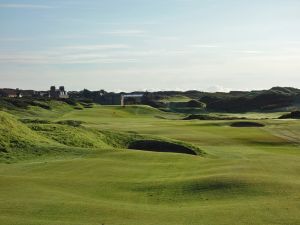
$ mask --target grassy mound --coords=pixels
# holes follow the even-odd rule
[[[37,143],[42,144],[50,144],[48,140],[37,134],[20,122],[15,118],[9,114],[4,112],[0,112],[0,150],[6,152],[12,149],[21,148],[25,148],[37,146]]]
[[[293,112],[292,112],[288,114],[283,115],[280,117],[278,118],[281,119],[300,119],[300,111],[295,111]]]
[[[49,102],[36,99],[18,98],[1,98],[0,101],[0,106],[1,108],[14,109],[18,108],[21,109],[27,109],[31,106],[36,106],[44,109],[49,110],[51,109],[51,105],[47,103]]]
[[[203,153],[199,148],[189,144],[171,139],[161,138],[145,135],[139,135],[136,133],[115,132],[89,127],[89,123],[85,117],[85,112],[82,117],[71,116],[67,117],[62,116],[56,119],[52,118],[52,114],[47,117],[27,117],[20,119],[5,112],[1,112],[0,136],[0,150],[1,154],[0,158],[7,157],[11,157],[15,159],[25,159],[27,154],[30,159],[36,156],[58,154],[61,152],[71,154],[79,149],[84,152],[89,152],[97,150],[112,149],[134,149],[155,151],[184,153],[196,155],[197,154],[202,155]],[[102,114],[111,116],[112,114],[118,118],[135,118],[146,117],[148,118],[159,115],[163,115],[164,113],[151,107],[145,106],[113,107],[104,108],[96,105],[94,109],[85,109],[86,115],[90,118],[98,118]],[[60,103],[64,108],[55,107],[55,114],[66,111],[64,107],[66,103]]]
[[[74,125],[74,121],[63,121],[63,124],[54,124],[47,120],[29,119],[23,120],[19,120],[10,114],[0,111],[0,161],[7,162],[18,161],[24,159],[30,159],[39,156],[54,155],[58,156],[71,155],[85,154],[89,152],[94,148],[103,149],[109,146],[101,139],[104,139],[104,135],[97,131],[93,132],[82,127],[79,128]]]
[[[160,152],[179,153],[194,155],[197,155],[197,153],[192,149],[183,145],[172,143],[164,141],[154,140],[140,140],[136,141],[133,141],[128,147],[129,149],[138,150],[151,151],[156,152]]]
[[[195,146],[187,143],[166,139],[140,135],[137,134],[106,131],[96,129],[82,126],[73,126],[73,120],[71,124],[67,123],[59,123],[46,124],[36,123],[28,124],[29,127],[40,135],[55,142],[70,147],[76,147],[94,149],[112,148],[125,149],[133,149],[150,151],[183,153],[195,155],[199,154],[200,155],[204,153],[201,150]]]
[[[95,130],[89,129],[82,127],[71,126],[68,124],[29,124],[29,127],[40,135],[59,143],[70,147],[93,148],[106,148],[109,146],[102,140],[106,137],[99,132]]]
[[[264,127],[265,125],[261,123],[256,122],[244,121],[242,122],[235,122],[231,124],[231,127]]]
[[[64,101],[60,101],[47,99],[38,99],[22,98],[18,99],[10,98],[0,98],[0,110],[7,112],[19,117],[28,119],[51,120],[60,117],[64,114],[70,112],[74,110],[75,106],[69,104]],[[82,107],[80,104],[78,106]]]
[[[0,112],[0,161],[17,157],[16,155],[20,155],[23,153],[30,154],[34,152],[38,154],[43,147],[44,146],[58,146],[50,140],[34,132],[25,125],[9,114],[4,112]]]
[[[159,110],[150,106],[144,105],[136,105],[138,106],[132,105],[133,106],[119,107],[115,108],[121,111],[125,112],[132,115],[138,115],[143,116],[148,115],[153,116],[158,114],[162,114],[162,111]]]

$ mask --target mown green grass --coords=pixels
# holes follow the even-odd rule
[[[165,103],[176,102],[187,102],[191,100],[192,100],[192,99],[186,96],[180,95],[176,95],[178,96],[173,96],[165,97],[165,98],[160,100],[160,101]]]
[[[74,154],[59,154],[58,150],[56,156],[33,157],[28,160],[10,164],[0,163],[0,224],[33,225],[97,225],[102,224],[125,225],[175,225],[198,225],[253,224],[257,225],[300,224],[300,156],[299,137],[295,134],[299,132],[300,122],[295,120],[261,119],[269,116],[251,114],[251,118],[267,125],[262,128],[235,128],[230,126],[231,121],[183,121],[180,115],[168,114],[146,107],[112,107],[96,106],[92,109],[76,110],[64,110],[59,114],[49,112],[49,117],[44,113],[42,118],[52,120],[52,124],[17,124],[29,134],[47,140],[46,146],[53,146],[74,152]],[[106,148],[109,143],[129,137],[143,135],[154,138],[178,140],[196,145],[207,154],[203,156],[192,156],[180,154],[143,152],[120,149],[121,144],[116,148]],[[70,143],[64,143],[64,136],[66,140],[74,139],[74,143],[81,138],[95,144],[94,146],[75,146]],[[83,121],[82,127],[74,127],[53,123],[61,120],[76,120]],[[95,131],[112,138],[100,145],[97,140]],[[36,125],[39,129],[29,129]],[[36,115],[31,118],[40,118]]]

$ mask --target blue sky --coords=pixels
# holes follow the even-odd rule
[[[84,88],[95,90],[103,89],[115,91],[148,90],[186,90],[193,89],[215,91],[263,89],[275,86],[289,86],[300,87],[300,1],[296,0],[22,0],[0,0],[0,73],[1,87],[47,89],[51,84],[64,85],[70,90],[80,90]]]

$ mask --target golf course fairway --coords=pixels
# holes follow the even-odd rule
[[[0,117],[1,146],[13,146],[6,149],[2,147],[0,169],[0,225],[7,225],[280,225],[300,225],[300,120],[278,120],[271,114],[246,114],[250,121],[257,121],[265,126],[258,127],[232,127],[229,120],[204,121],[196,120],[184,120],[182,115],[164,112],[147,106],[129,106],[125,107],[96,105],[79,111],[63,105],[54,107],[53,111],[41,110],[35,114],[33,109],[20,112],[1,112]],[[153,140],[193,149],[198,154],[194,155],[169,152],[155,152],[129,149],[129,144],[137,140]],[[79,123],[65,121],[80,121]]]

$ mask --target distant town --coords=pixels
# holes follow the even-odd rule
[[[49,91],[41,91],[29,90],[13,89],[6,88],[0,89],[0,97],[20,98],[25,97],[43,97],[56,99],[61,98],[65,98],[63,99],[69,98],[69,96],[64,86],[60,86],[57,90],[55,86],[51,86]]]
[[[140,103],[145,93],[139,92],[129,93],[121,93],[107,92],[103,90],[97,91],[90,91],[86,89],[79,91],[66,91],[65,86],[60,86],[57,88],[56,86],[52,86],[46,91],[26,90],[18,89],[4,88],[0,89],[0,97],[13,98],[37,98],[62,100],[71,98],[74,99],[81,99],[83,98],[88,99],[92,99],[96,102],[103,104],[110,105],[120,105],[118,104],[124,105],[126,101],[134,101],[134,103]]]
[[[104,91],[106,90],[92,91],[85,89],[78,91],[67,91],[64,86],[50,86],[49,90],[43,91],[12,89],[6,88],[0,89],[0,99],[11,102],[17,102],[29,100],[41,100],[45,101],[53,99],[54,100],[64,101],[69,103],[78,101],[83,102],[95,103],[103,105],[115,105],[142,104],[161,109],[166,110],[174,109],[184,111],[187,109],[194,108],[210,111],[242,112],[253,111],[263,111],[282,110],[282,111],[299,109],[300,105],[300,89],[289,87],[274,87],[268,90],[241,91],[221,92],[211,93],[194,90],[182,92],[183,91],[169,91],[147,92],[132,92],[128,93],[122,92],[118,93]]]

